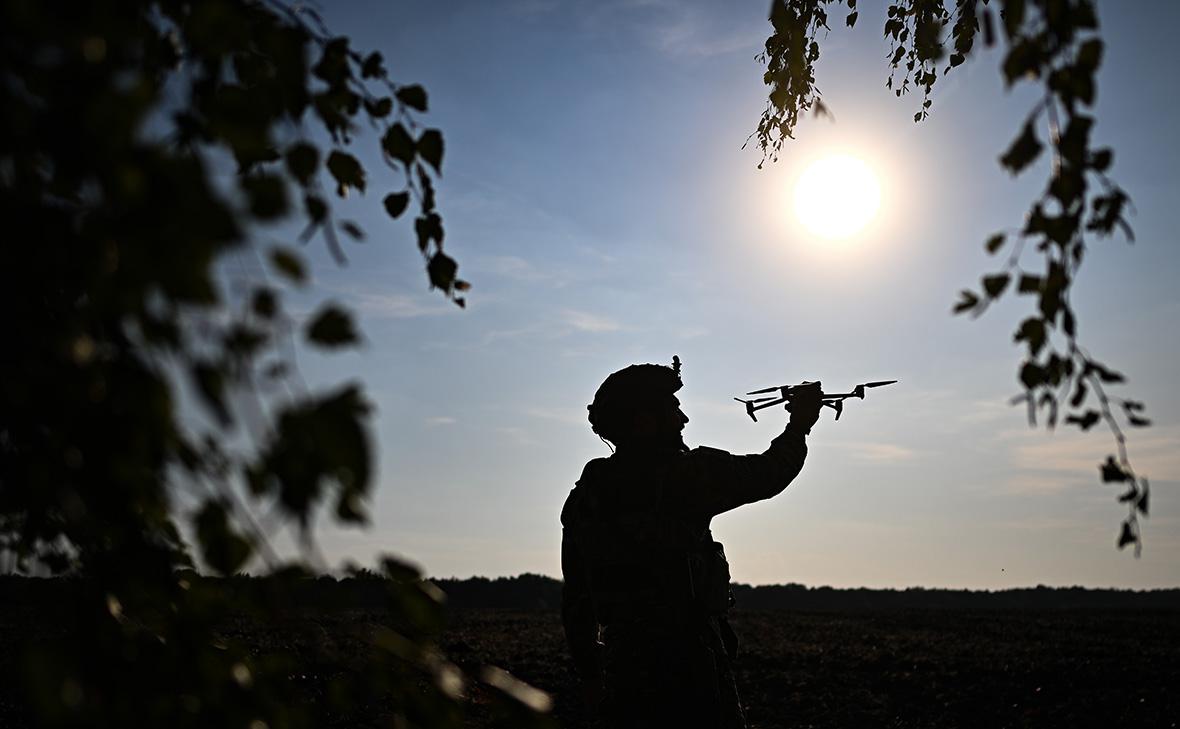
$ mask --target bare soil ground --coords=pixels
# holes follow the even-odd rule
[[[743,642],[736,671],[751,725],[757,728],[1093,727],[1146,729],[1180,727],[1180,611],[1015,611],[919,610],[809,613],[779,610],[736,612],[733,623]],[[557,613],[470,609],[454,611],[441,643],[451,659],[472,671],[485,664],[497,665],[554,696],[556,718],[568,729],[594,726],[580,704]],[[234,637],[263,651],[276,648],[294,652],[307,669],[296,677],[312,699],[330,679],[349,674],[350,655],[361,649],[372,628],[384,622],[381,612],[335,610],[307,613],[278,624],[234,626]],[[30,637],[53,629],[31,613],[0,608],[0,728],[27,725],[13,656]],[[470,726],[488,726],[477,693]],[[381,716],[349,717],[348,725],[382,725]]]
[[[739,684],[751,725],[756,728],[963,727],[1180,727],[1180,613],[1117,611],[930,611],[800,613],[787,611],[737,612],[733,623],[743,642],[737,666]],[[556,613],[473,611],[455,613],[444,643],[451,658],[461,663],[493,662],[554,695],[556,715],[568,729],[592,726],[581,706]]]

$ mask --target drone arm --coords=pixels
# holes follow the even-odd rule
[[[752,403],[747,407],[755,411],[777,406],[789,401],[787,398],[779,398],[756,404]]]
[[[832,408],[835,412],[835,420],[838,421],[842,413],[845,400],[841,399],[833,402],[825,402],[824,405]]]

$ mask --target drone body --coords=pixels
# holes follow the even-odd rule
[[[823,406],[832,408],[836,412],[835,419],[839,420],[845,400],[851,398],[864,399],[866,389],[880,387],[896,383],[897,379],[889,381],[880,381],[858,384],[848,393],[823,393],[820,382],[806,382],[796,385],[787,385],[765,388],[745,393],[749,395],[760,395],[777,392],[777,395],[747,400],[735,397],[734,399],[744,404],[748,415],[757,423],[755,411],[784,404],[788,407],[794,396],[806,388],[820,389],[820,397]]]

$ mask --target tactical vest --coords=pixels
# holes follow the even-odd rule
[[[732,604],[729,567],[721,543],[714,541],[707,526],[693,525],[676,503],[675,484],[667,483],[668,464],[647,464],[637,468],[626,468],[608,462],[594,472],[586,474],[579,486],[586,490],[577,532],[596,616],[601,625],[623,622],[657,620],[688,621],[703,617],[723,615]]]

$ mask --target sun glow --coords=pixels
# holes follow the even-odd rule
[[[797,217],[808,230],[818,236],[829,239],[845,239],[862,230],[874,217],[880,205],[880,188],[873,172],[861,159],[847,155],[835,155],[818,160],[809,165],[799,179],[795,188],[795,209]]]

